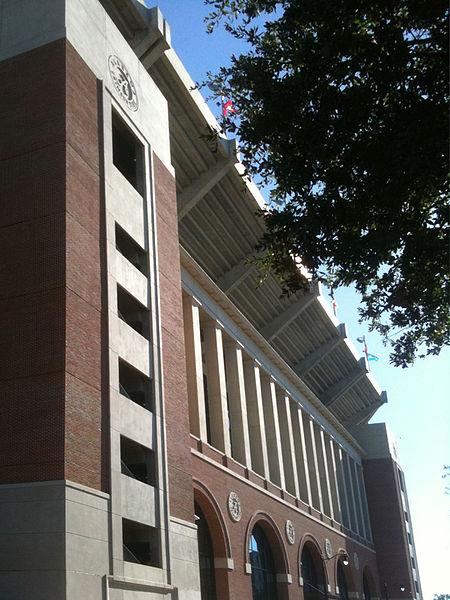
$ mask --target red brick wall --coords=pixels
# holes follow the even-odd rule
[[[171,515],[189,521],[193,522],[193,496],[189,444],[189,428],[183,321],[177,211],[175,180],[157,156],[153,155],[157,223],[157,234],[161,315],[163,361],[169,483]]]
[[[324,539],[330,539],[334,553],[341,548],[346,549],[350,557],[350,565],[344,568],[347,578],[348,592],[358,592],[361,598],[363,589],[362,577],[363,569],[367,566],[376,579],[377,573],[376,559],[374,551],[339,533],[340,527],[328,528],[322,523],[288,505],[296,502],[291,498],[288,504],[280,502],[263,491],[263,486],[259,488],[250,485],[246,478],[245,471],[232,461],[227,459],[227,465],[233,472],[240,473],[243,479],[232,474],[194,454],[193,459],[193,480],[200,482],[196,498],[205,514],[209,516],[208,523],[211,531],[215,552],[221,552],[226,544],[217,541],[224,535],[219,524],[222,520],[231,546],[231,557],[234,561],[234,570],[216,569],[216,581],[218,589],[218,600],[247,600],[252,597],[251,586],[251,576],[245,573],[245,564],[248,560],[248,535],[255,522],[261,519],[267,535],[270,539],[277,571],[282,573],[287,560],[287,570],[292,576],[292,584],[278,584],[279,600],[296,600],[303,598],[303,588],[299,586],[299,559],[304,540],[314,538],[324,554]],[[236,523],[231,520],[227,507],[227,499],[230,491],[235,491],[241,500],[242,510],[242,519]],[[285,533],[285,523],[289,518],[295,526],[296,537],[294,545],[288,544]],[[211,518],[211,501],[208,509],[208,501],[204,492],[205,487],[217,505],[220,515],[217,519]],[[336,560],[327,563],[328,578],[334,594]],[[217,462],[221,462],[221,456],[208,448],[206,453],[211,459],[215,453]],[[358,554],[359,570],[355,566],[353,560],[354,551]],[[379,590],[373,590],[373,597],[379,596]],[[274,494],[280,496],[280,491],[273,487]]]
[[[397,472],[397,464],[390,458],[367,460],[363,462],[364,473],[372,530],[377,557],[381,588],[386,582],[390,598],[408,598],[409,591],[414,590],[410,565],[409,551],[404,522],[404,517]],[[402,585],[406,588],[404,594],[399,590]]]
[[[101,285],[105,270],[103,210],[100,183],[100,146],[96,79],[70,45],[63,39],[0,63],[1,86],[0,107],[0,333],[0,483],[68,479],[100,489],[107,489],[106,399],[100,393],[107,347],[102,331],[106,332]]]
[[[60,479],[64,478],[64,409],[65,283],[65,41],[59,41],[0,63],[2,90],[0,97],[0,329],[0,477],[1,483]]]

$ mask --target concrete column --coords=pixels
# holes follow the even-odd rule
[[[333,519],[333,513],[331,501],[331,497],[328,472],[325,449],[324,434],[324,430],[319,424],[315,423],[314,426],[314,435],[316,444],[317,460],[319,471],[319,476],[322,499],[323,509],[324,514],[325,514]]]
[[[345,479],[344,464],[344,457],[342,448],[335,443],[333,443],[333,447],[337,470],[337,474],[338,486],[340,498],[340,502],[344,526],[350,529],[351,527],[349,500],[349,494]]]
[[[325,448],[328,471],[329,482],[332,506],[333,514],[333,519],[338,522],[342,521],[341,513],[341,509],[338,488],[336,466],[333,450],[333,440],[328,434],[324,434]]]
[[[295,461],[297,472],[297,476],[299,487],[299,498],[312,507],[312,499],[309,468],[308,461],[305,438],[302,410],[297,402],[291,400],[290,405],[291,418],[294,442],[295,456]]]
[[[355,488],[357,507],[357,511],[359,523],[360,534],[366,539],[368,539],[364,517],[362,496],[362,492],[358,475],[358,465],[353,460],[353,470],[354,476]]]
[[[359,465],[357,465],[357,474],[361,495],[363,514],[364,524],[365,522],[366,537],[369,541],[373,540],[372,536],[370,520],[366,491],[365,487],[362,467]]]
[[[343,462],[346,485],[348,493],[349,503],[349,511],[350,523],[351,529],[355,532],[359,534],[360,533],[357,515],[356,498],[352,475],[352,470],[351,459],[349,455],[344,452],[344,460]]]
[[[244,371],[245,391],[247,406],[247,412],[252,468],[255,472],[267,479],[269,478],[269,471],[263,409],[259,363],[252,359],[244,360]]]
[[[323,502],[321,490],[319,469],[314,429],[314,421],[310,415],[303,413],[303,420],[305,440],[307,458],[309,467],[311,492],[312,506],[323,513]]]
[[[184,296],[183,301],[184,327],[186,358],[190,429],[192,434],[198,437],[203,441],[207,442],[207,433],[204,390],[202,356],[200,325],[199,306],[198,302],[193,298],[189,296]]]
[[[211,443],[214,447],[231,457],[231,452],[226,384],[224,356],[221,324],[214,320],[210,320],[202,323],[204,343],[205,359],[208,388],[209,422],[210,427]]]
[[[261,373],[261,387],[263,407],[266,438],[268,456],[270,480],[276,485],[285,489],[285,481],[284,468],[282,458],[281,442],[275,380],[270,376],[265,373]]]
[[[280,426],[281,444],[284,468],[286,489],[296,497],[300,498],[295,452],[293,428],[290,407],[290,396],[281,389],[277,395],[279,420]]]
[[[224,343],[224,350],[227,381],[228,402],[230,415],[231,427],[231,445],[233,458],[248,468],[252,468],[248,427],[247,412],[245,393],[244,371],[242,347],[238,342],[232,341]]]

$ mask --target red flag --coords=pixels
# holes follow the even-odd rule
[[[231,101],[227,101],[227,102],[223,104],[223,116],[226,117],[227,117],[228,113],[237,113],[237,111]]]

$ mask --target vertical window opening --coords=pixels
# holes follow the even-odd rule
[[[160,567],[160,555],[158,533],[156,529],[140,523],[126,519],[122,519],[123,551],[123,560],[129,562],[156,567]]]
[[[143,164],[144,154],[144,150],[143,146],[127,125],[122,120],[114,110],[112,113],[112,137],[113,163],[116,167],[128,181],[136,190],[139,194],[144,195],[144,169]]]
[[[136,369],[124,361],[119,359],[119,390],[121,394],[134,402],[150,411],[153,410],[152,380]]]
[[[153,451],[128,438],[121,436],[121,472],[126,475],[144,483],[154,486],[156,485],[155,468],[155,455]]]
[[[217,600],[216,590],[214,556],[212,540],[208,525],[205,517],[199,505],[195,502],[195,508],[196,522],[197,526],[200,575],[201,595],[201,600]]]

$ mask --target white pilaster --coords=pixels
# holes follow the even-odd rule
[[[269,467],[270,479],[275,485],[285,489],[285,479],[282,455],[281,442],[275,380],[267,374],[261,374],[261,386],[265,428]]]
[[[242,352],[242,346],[237,342],[232,341],[224,343],[224,350],[227,380],[227,387],[231,426],[231,438],[232,454],[233,458],[248,468],[252,467],[250,448],[245,390],[243,357]]]
[[[244,361],[244,370],[245,390],[247,405],[248,428],[249,430],[252,468],[257,473],[267,479],[269,478],[269,471],[265,430],[261,389],[260,374],[259,363],[253,359]]]
[[[281,443],[283,460],[285,477],[286,489],[296,497],[300,498],[299,486],[297,473],[293,430],[290,407],[290,398],[288,394],[281,389],[277,396],[281,439]]]
[[[303,422],[302,410],[297,402],[291,402],[290,407],[294,442],[295,456],[295,462],[297,470],[297,476],[299,487],[299,497],[310,506],[312,506],[312,496],[310,479],[310,475]]]
[[[222,327],[216,320],[210,320],[202,323],[204,342],[205,358],[208,388],[209,422],[210,427],[211,443],[214,447],[223,452],[227,455],[231,456],[230,438],[226,387],[225,368],[222,333]]]
[[[202,355],[200,326],[199,303],[193,298],[189,296],[184,296],[183,301],[184,327],[185,341],[189,411],[190,427],[191,433],[199,438],[203,441],[207,441],[207,434],[205,404],[203,376]]]

